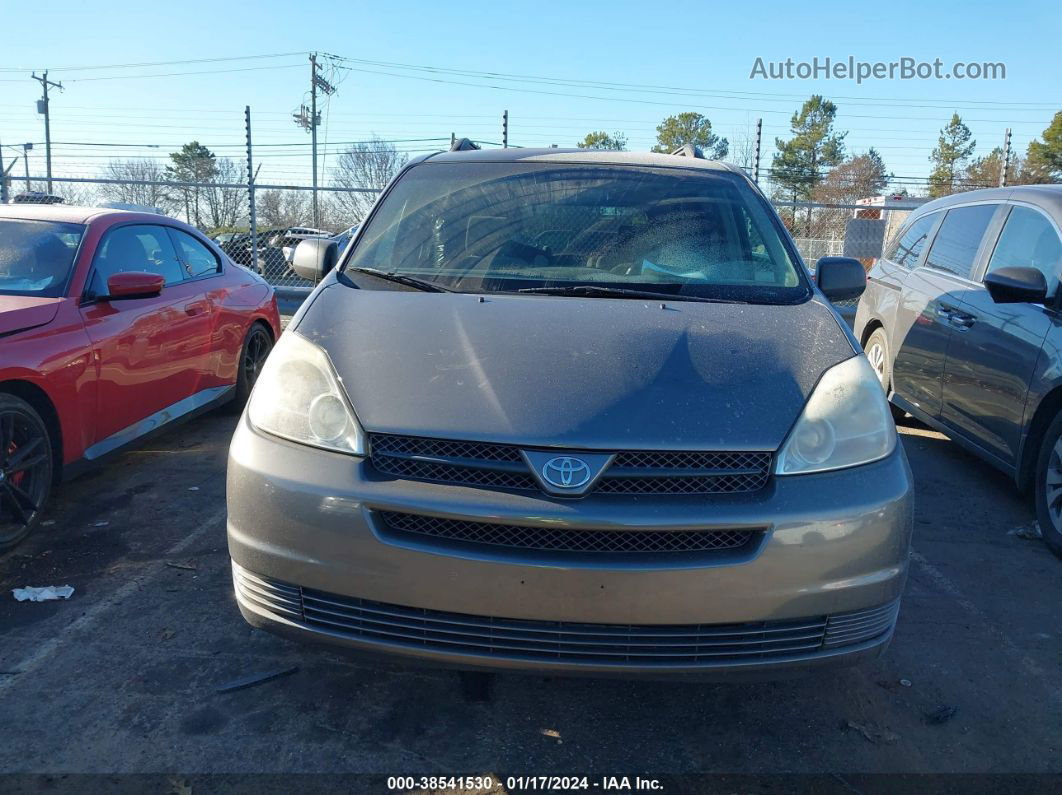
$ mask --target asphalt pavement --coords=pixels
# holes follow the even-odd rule
[[[218,411],[172,431],[99,471],[60,487],[45,527],[0,562],[0,707],[5,735],[0,747],[0,772],[125,773],[368,772],[382,774],[688,773],[826,773],[843,784],[856,773],[984,772],[1009,773],[1062,772],[1062,564],[1039,541],[1021,537],[1035,519],[1030,506],[1001,475],[935,433],[912,425],[901,430],[917,483],[916,534],[909,582],[894,643],[882,659],[864,667],[796,680],[749,685],[572,679],[499,674],[479,691],[450,672],[352,660],[323,648],[299,645],[247,627],[233,603],[224,532],[225,457],[236,416]],[[13,586],[67,584],[77,589],[68,602],[18,603],[10,596]],[[248,676],[298,668],[295,672],[247,689],[221,693],[218,688]]]

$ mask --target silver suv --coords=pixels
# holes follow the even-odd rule
[[[913,491],[908,466],[875,373],[826,299],[858,296],[866,282],[857,260],[821,260],[813,284],[782,224],[757,188],[739,170],[694,156],[512,149],[442,153],[413,162],[390,185],[341,257],[333,241],[308,239],[296,249],[295,269],[320,283],[273,350],[231,444],[228,474],[229,539],[237,601],[248,622],[294,637],[463,667],[632,675],[773,673],[860,660],[880,653],[891,638],[907,571]]]
[[[1049,546],[1062,556],[1062,314],[1058,287],[1062,258],[1062,185],[971,191],[928,203],[914,212],[869,273],[868,288],[860,301],[853,326],[898,415],[907,412],[942,432],[1011,476],[1020,487],[1034,489],[1040,527]]]

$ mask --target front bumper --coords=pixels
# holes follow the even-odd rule
[[[243,420],[233,440],[228,468],[228,534],[239,606],[248,622],[290,636],[462,667],[634,675],[780,673],[854,661],[880,653],[890,639],[906,573],[912,521],[912,480],[902,448],[879,463],[833,473],[775,479],[756,495],[653,498],[599,494],[576,500],[380,478],[366,462],[260,435]],[[744,556],[568,556],[521,550],[447,548],[426,542],[400,542],[379,532],[378,512],[395,511],[517,525],[604,529],[763,528],[762,540]]]

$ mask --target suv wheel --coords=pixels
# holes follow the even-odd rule
[[[865,346],[865,353],[869,362],[877,375],[884,390],[887,394],[891,386],[891,359],[889,353],[888,342],[884,329],[879,327],[870,335]],[[894,420],[899,421],[907,414],[901,409],[890,403],[890,407]]]
[[[37,525],[50,492],[53,471],[52,448],[46,425],[32,406],[14,395],[0,394],[0,552],[4,552],[20,543]]]
[[[1055,554],[1062,558],[1062,413],[1060,413],[1051,424],[1044,436],[1037,462],[1036,473],[1036,491],[1035,496],[1037,517],[1044,541]]]

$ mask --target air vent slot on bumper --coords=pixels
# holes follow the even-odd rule
[[[809,618],[726,624],[660,625],[623,625],[515,619],[457,613],[389,604],[294,586],[247,572],[233,563],[234,582],[241,599],[251,601],[257,609],[271,612],[306,629],[371,644],[448,654],[490,658],[592,665],[667,666],[719,666],[738,663],[796,661],[887,637],[892,630],[898,611],[898,601],[862,611]]]

